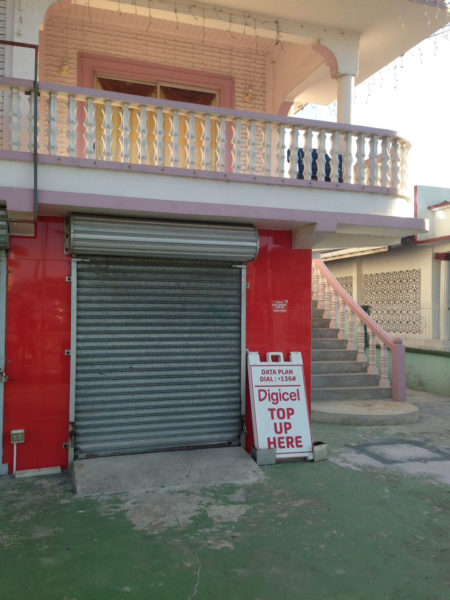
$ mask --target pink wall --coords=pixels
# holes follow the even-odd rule
[[[65,350],[70,348],[70,283],[65,281],[70,272],[70,259],[64,253],[64,219],[48,217],[39,219],[36,236],[32,238],[20,237],[11,237],[8,264],[6,337],[6,362],[5,371],[10,379],[5,384],[4,460],[12,467],[12,447],[9,442],[11,429],[25,429],[26,442],[18,446],[17,470],[56,466],[67,467],[68,451],[62,447],[68,439],[70,363],[70,356],[65,356]]]
[[[303,357],[306,392],[310,407],[311,387],[311,267],[312,254],[310,250],[292,250],[292,232],[280,231],[266,231],[260,230],[260,250],[257,259],[248,265],[247,318],[247,348],[251,351],[257,351],[264,361],[266,352],[273,351],[283,352],[285,359],[289,359],[289,351],[300,351]],[[247,443],[247,451],[253,444],[253,433],[251,429],[251,413],[249,401],[247,401],[247,428],[249,432]],[[275,312],[273,302],[288,300],[286,312]]]

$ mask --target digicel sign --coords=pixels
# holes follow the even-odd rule
[[[266,362],[261,362],[259,354],[250,352],[248,356],[249,379],[252,414],[255,436],[255,444],[258,449],[276,449],[276,458],[293,458],[298,457],[313,459],[312,439],[305,392],[302,359],[301,353],[294,352],[290,354],[290,361],[285,362],[282,353],[267,353]]]

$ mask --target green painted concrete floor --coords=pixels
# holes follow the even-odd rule
[[[264,468],[265,480],[246,485],[141,494],[90,498],[74,497],[67,474],[29,479],[0,478],[0,600],[59,600],[146,599],[155,600],[388,600],[449,600],[450,594],[450,398],[428,394],[418,394],[408,399],[419,404],[422,413],[419,422],[410,425],[383,427],[362,427],[319,424],[313,427],[314,438],[329,443],[330,460],[319,463],[292,462]]]

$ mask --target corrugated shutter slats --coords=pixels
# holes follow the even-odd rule
[[[88,262],[79,262],[77,266],[77,318],[75,420],[77,457],[83,457],[152,451],[164,449],[238,443],[240,430],[241,271],[225,263],[92,257]]]

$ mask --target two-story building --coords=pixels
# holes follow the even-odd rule
[[[407,188],[407,142],[395,132],[352,124],[353,87],[449,21],[445,3],[404,0],[279,0],[223,0],[220,4],[179,0],[1,0],[0,8],[2,45],[0,178],[1,230],[0,299],[0,357],[3,374],[0,395],[0,471],[14,469],[10,430],[25,429],[25,441],[17,449],[17,470],[67,467],[76,458],[240,443],[246,415],[246,351],[302,351],[308,395],[310,391],[311,337],[311,252],[346,247],[382,246],[425,230],[424,220],[416,218]],[[337,98],[337,124],[287,117],[291,109],[311,102],[327,104]]]

